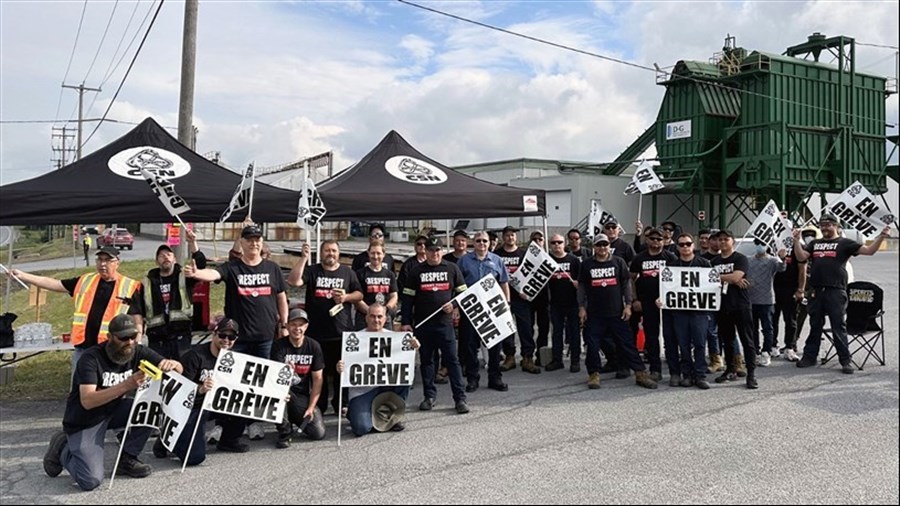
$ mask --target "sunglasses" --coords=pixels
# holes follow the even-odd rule
[[[660,241],[664,240],[660,237],[656,236],[651,236],[653,237],[647,237],[646,240],[651,241]]]
[[[480,243],[487,243],[490,241],[487,239],[475,239],[475,241],[473,242]]]
[[[692,246],[693,243],[691,242],[679,242],[678,245],[680,247],[687,247]]]
[[[565,241],[558,240],[554,240],[556,241],[550,241],[550,244],[561,244]]]
[[[673,228],[665,227],[663,227],[662,230],[665,231],[669,232],[673,232],[674,230]]]
[[[618,225],[616,225],[608,224],[603,227],[606,229],[614,229],[618,228]]]
[[[234,341],[237,339],[237,335],[229,333],[218,333],[217,336],[221,339],[225,340]]]
[[[383,234],[379,233],[373,233],[375,234],[371,234],[370,237],[375,238],[383,238],[384,236]]]
[[[137,334],[130,336],[114,336],[120,341],[125,342],[138,339],[141,337]]]
[[[423,242],[419,242],[415,243],[415,245],[416,247],[425,246],[425,243]]]
[[[609,243],[598,243],[593,245],[595,246],[593,247],[608,247],[609,245]]]

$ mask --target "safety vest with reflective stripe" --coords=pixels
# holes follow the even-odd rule
[[[191,297],[188,296],[185,277],[183,272],[178,271],[178,288],[182,309],[169,309],[169,322],[192,322],[192,318],[193,312],[191,302]],[[146,328],[150,329],[162,326],[166,324],[165,313],[156,314],[154,308],[152,297],[152,293],[154,289],[154,285],[149,277],[144,277],[144,297],[145,309],[147,313]],[[159,280],[159,275],[154,279]]]
[[[90,313],[95,296],[97,287],[101,278],[98,273],[89,273],[80,277],[73,293],[75,301],[75,309],[71,337],[73,345],[78,346],[84,343],[87,318]],[[116,315],[126,313],[130,307],[123,299],[130,299],[140,286],[139,282],[130,278],[119,275],[115,282],[114,291],[103,314],[97,337],[97,344],[104,342],[108,339],[108,328],[111,321]]]

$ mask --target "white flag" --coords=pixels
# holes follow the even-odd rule
[[[532,242],[527,249],[524,257],[518,269],[510,276],[509,283],[520,295],[525,300],[532,301],[549,281],[552,276],[559,268],[557,262],[545,251],[539,247],[536,243]]]
[[[747,235],[759,240],[768,246],[774,255],[780,249],[790,250],[793,246],[792,230],[793,226],[789,220],[783,217],[777,205],[774,200],[770,200],[751,225]]]
[[[600,201],[596,199],[591,199],[591,211],[589,217],[589,221],[587,235],[592,238],[595,237],[603,232],[603,226],[608,222],[616,219],[612,214],[608,212],[600,205]]]
[[[867,239],[871,240],[878,236],[885,226],[895,224],[896,218],[885,205],[877,203],[874,196],[857,180],[826,208],[847,226],[856,230]]]
[[[250,164],[246,170],[244,175],[241,181],[237,187],[228,207],[220,218],[219,223],[223,223],[230,217],[233,212],[246,208],[250,205],[250,201],[252,197],[252,190],[255,182],[254,165]]]
[[[642,162],[638,167],[635,172],[630,183],[626,187],[623,193],[629,195],[637,193],[646,194],[652,193],[665,187],[658,176],[654,172],[652,166],[646,162]]]
[[[297,220],[298,225],[316,226],[326,214],[326,210],[324,203],[310,178],[306,178],[302,186],[298,204]]]
[[[141,173],[149,185],[152,190],[173,217],[177,216],[191,209],[188,205],[175,191],[173,183],[147,170],[142,168]]]
[[[486,347],[490,348],[501,342],[510,335],[516,332],[516,328],[513,315],[498,282],[492,275],[488,274],[461,294],[454,298],[469,320]]]

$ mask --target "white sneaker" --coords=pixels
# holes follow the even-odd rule
[[[781,355],[781,353],[777,347],[773,347],[771,352],[770,353],[771,358],[779,358]]]
[[[785,357],[788,361],[793,362],[797,362],[800,360],[800,356],[796,353],[796,351],[790,348],[788,348],[785,353]]]
[[[757,365],[761,367],[767,367],[771,365],[771,360],[769,352],[762,352],[759,356],[757,361]]]
[[[247,429],[250,440],[260,440],[264,438],[264,432],[263,428],[262,423],[258,422],[254,422],[249,425]]]
[[[212,429],[206,432],[206,436],[208,444],[215,444],[221,439],[222,433],[222,427],[216,424]]]

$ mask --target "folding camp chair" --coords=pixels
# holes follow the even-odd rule
[[[848,302],[846,320],[848,347],[853,365],[862,370],[870,357],[881,365],[885,365],[884,327],[883,320],[883,291],[877,284],[861,281],[848,284]],[[822,365],[826,363],[837,356],[832,333],[830,328],[823,331],[823,337],[829,341],[830,346],[821,360]]]

